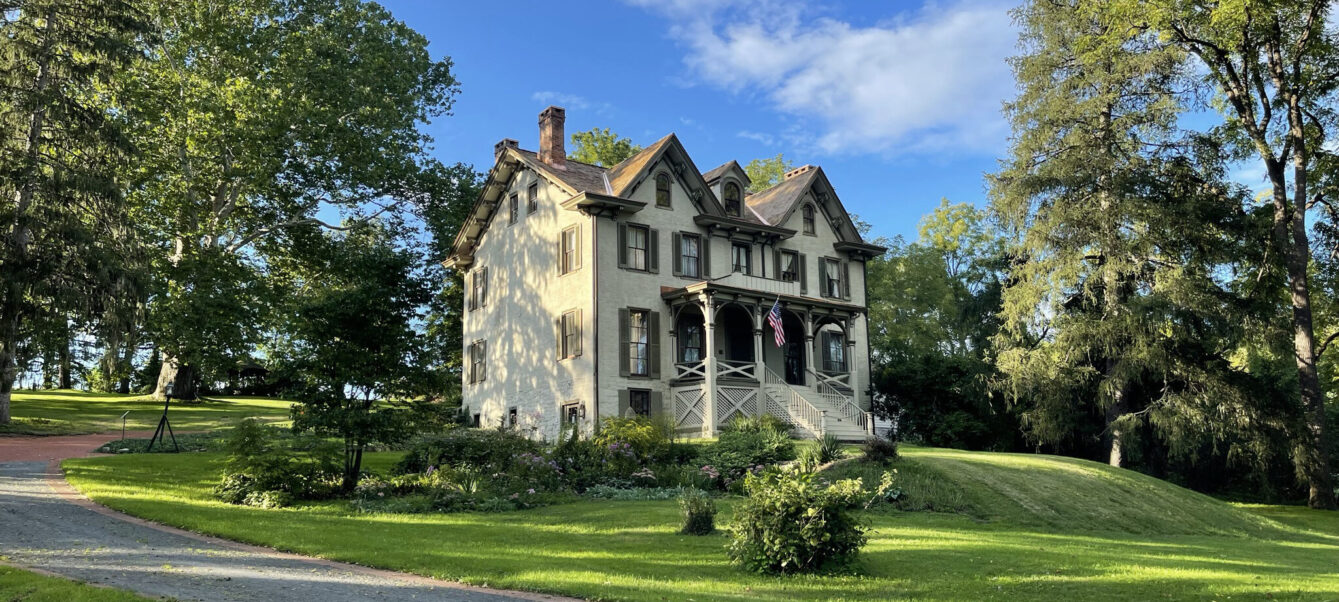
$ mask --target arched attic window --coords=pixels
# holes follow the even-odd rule
[[[655,176],[656,188],[656,205],[662,207],[670,207],[672,199],[671,194],[671,181],[670,177],[667,173],[661,172]]]
[[[739,186],[733,182],[726,182],[724,189],[724,203],[726,214],[737,218],[741,216],[741,194]]]
[[[806,204],[802,207],[803,223],[803,233],[809,235],[814,235],[816,230],[815,227],[815,210],[813,204]]]

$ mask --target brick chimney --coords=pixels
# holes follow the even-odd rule
[[[502,155],[506,148],[518,148],[518,141],[510,138],[505,138],[495,144],[495,162]]]
[[[538,156],[541,161],[556,169],[565,169],[566,154],[565,149],[564,133],[565,111],[562,107],[550,106],[539,114],[540,139]]]

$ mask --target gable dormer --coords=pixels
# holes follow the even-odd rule
[[[748,219],[751,212],[745,203],[745,199],[751,180],[747,174],[737,161],[732,160],[727,163],[717,167],[704,174],[703,178],[720,201],[727,216]]]

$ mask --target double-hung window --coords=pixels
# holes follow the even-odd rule
[[[643,389],[630,389],[628,392],[628,405],[629,409],[633,415],[643,417],[649,417],[651,413],[651,391]]]
[[[679,330],[680,362],[691,364],[695,364],[703,359],[703,329],[702,325],[684,320]]]
[[[469,372],[469,383],[476,383],[486,381],[486,341],[479,340],[470,344],[469,349],[469,359],[470,363]]]
[[[636,225],[628,225],[626,232],[626,267],[633,270],[646,271],[648,267],[648,255],[649,231],[647,227]]]
[[[683,277],[698,278],[701,274],[701,239],[698,235],[688,234],[681,234],[680,239],[679,257],[680,265],[680,272]]]
[[[581,261],[579,244],[580,238],[579,226],[574,225],[562,231],[559,247],[559,268],[560,274],[567,274],[579,268]]]
[[[845,343],[843,335],[840,332],[823,332],[823,345],[824,349],[823,360],[823,368],[826,373],[842,373],[846,372],[845,349]]]
[[[629,360],[628,371],[630,375],[644,376],[649,375],[649,340],[650,330],[648,322],[648,312],[643,310],[633,310],[628,313],[628,356]]]
[[[842,275],[842,266],[840,262],[834,259],[824,259],[824,265],[823,282],[824,292],[827,297],[838,298],[844,297],[844,285]]]
[[[737,242],[732,244],[732,271],[747,274],[751,274],[751,246],[747,243],[741,243]]]
[[[559,360],[577,357],[581,355],[581,310],[572,310],[566,312],[559,318],[558,333],[557,356]]]
[[[659,207],[671,207],[672,203],[671,182],[670,176],[666,173],[662,172],[655,177],[656,185],[656,205]]]
[[[527,214],[532,214],[536,212],[538,208],[538,184],[530,184],[527,191]]]
[[[726,214],[733,217],[740,217],[742,212],[741,193],[739,186],[732,182],[727,182],[724,187],[724,206]]]
[[[782,251],[779,253],[778,272],[778,279],[784,281],[792,282],[798,280],[798,271],[799,267],[798,253],[791,251]]]
[[[519,194],[511,194],[508,201],[509,209],[509,224],[514,224],[517,222],[519,213]]]
[[[816,230],[815,225],[815,210],[814,206],[810,204],[805,204],[802,209],[803,221],[803,233],[807,235],[814,235]]]
[[[488,278],[488,271],[487,267],[479,267],[473,274],[471,278],[471,284],[469,304],[469,309],[472,310],[485,306],[487,302]]]

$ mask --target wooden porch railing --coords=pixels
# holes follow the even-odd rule
[[[729,377],[755,379],[756,377],[755,372],[756,364],[752,361],[718,360],[716,377]]]
[[[770,396],[772,390],[780,393],[782,397],[779,402],[783,404],[790,416],[791,420],[821,438],[826,430],[826,410],[820,410],[814,406],[782,378],[769,368],[764,367],[765,373],[765,394]]]
[[[853,400],[854,391],[844,382],[837,377],[811,372],[815,379],[816,389],[825,402],[836,408],[843,418],[851,421],[866,433],[872,435],[874,424],[872,413],[861,409]],[[849,379],[849,374],[844,374],[845,377]]]

